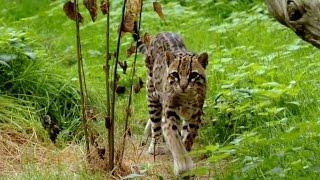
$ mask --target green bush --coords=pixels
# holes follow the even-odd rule
[[[49,115],[53,121],[56,121],[61,129],[69,129],[67,135],[71,133],[76,133],[80,123],[79,118],[79,93],[76,86],[72,82],[68,81],[63,77],[53,72],[53,68],[45,53],[37,49],[37,45],[31,43],[31,37],[28,37],[28,33],[20,32],[10,28],[2,28],[1,29],[4,33],[0,40],[0,83],[0,93],[17,98],[30,101],[37,111],[37,114],[41,117]]]

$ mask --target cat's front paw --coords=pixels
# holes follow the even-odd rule
[[[174,172],[176,176],[179,176],[188,171],[194,168],[194,164],[191,158],[189,157],[184,157],[186,158],[182,158],[178,160],[174,160]]]

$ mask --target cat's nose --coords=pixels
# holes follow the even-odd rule
[[[180,83],[180,87],[183,92],[185,92],[186,89],[188,85],[188,80],[183,78],[181,78]]]
[[[180,87],[183,93],[184,91],[185,93],[186,88],[187,90],[187,85],[180,85]]]
[[[183,92],[185,92],[186,88],[187,90],[188,84],[188,79],[184,78],[181,78],[180,83],[180,87]]]

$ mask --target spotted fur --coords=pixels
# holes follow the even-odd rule
[[[168,148],[171,152],[174,160],[174,172],[178,175],[192,168],[193,164],[192,159],[185,154],[191,150],[199,129],[203,112],[202,109],[206,92],[206,75],[205,71],[208,61],[208,56],[206,52],[198,55],[187,50],[181,37],[174,33],[161,33],[154,37],[148,45],[140,44],[139,49],[146,57],[146,64],[148,71],[148,82],[147,86],[148,94],[148,105],[150,117],[147,127],[151,125],[151,129],[152,139],[148,150],[152,155],[153,153],[160,154],[165,151],[159,144],[163,134]],[[183,119],[182,127],[180,124]]]

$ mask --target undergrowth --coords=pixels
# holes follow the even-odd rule
[[[79,100],[79,94],[76,85],[67,81],[66,78],[58,74],[52,70],[54,65],[43,49],[40,49],[38,44],[33,42],[30,35],[27,32],[19,31],[13,28],[4,27],[0,27],[2,34],[0,41],[0,81],[2,82],[0,85],[0,95],[13,97],[20,101],[23,106],[24,101],[33,102],[28,104],[33,107],[38,120],[42,122],[44,116],[47,115],[51,117],[51,120],[57,122],[60,129],[65,130],[65,137],[70,139],[77,133],[79,124],[79,108],[78,104]]]

